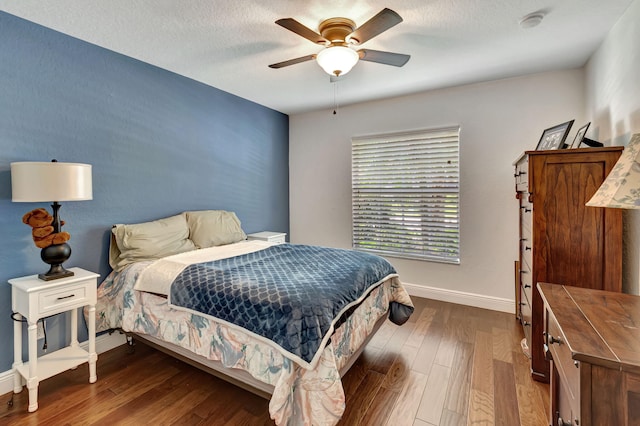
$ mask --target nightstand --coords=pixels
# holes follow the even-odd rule
[[[95,348],[95,307],[97,296],[97,280],[98,274],[78,268],[69,268],[75,275],[71,277],[49,281],[41,280],[35,275],[7,280],[12,286],[12,310],[16,313],[15,320],[26,318],[28,325],[28,362],[22,363],[22,322],[14,321],[14,393],[22,392],[22,378],[26,379],[26,384],[29,391],[29,412],[36,411],[38,407],[37,396],[39,381],[43,380],[84,363],[89,362],[89,382],[93,383],[97,380],[96,369],[97,354]],[[71,312],[71,340],[68,346],[42,356],[37,357],[37,320],[63,312]],[[78,309],[89,305],[88,344],[88,351],[79,346],[77,335]]]
[[[266,241],[279,244],[285,243],[286,233],[263,231],[264,232],[253,233],[247,235],[248,240],[257,240]]]

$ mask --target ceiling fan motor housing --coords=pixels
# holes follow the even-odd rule
[[[319,26],[320,34],[332,44],[330,45],[346,45],[348,41],[346,40],[348,35],[352,33],[355,30],[356,26],[355,22],[347,18],[337,17],[333,18],[330,18],[321,22]],[[355,39],[352,41],[358,42]]]

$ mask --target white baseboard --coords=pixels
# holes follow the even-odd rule
[[[405,283],[403,281],[403,285],[409,294],[413,296],[465,305],[509,313],[515,313],[515,304],[514,300],[507,299],[458,291],[439,288]]]
[[[117,332],[110,334],[106,333],[96,337],[96,352],[100,354],[123,344],[126,343],[126,339],[124,335]],[[13,391],[13,381],[14,377],[13,370],[10,370],[0,373],[0,396]],[[80,343],[81,348],[87,349],[88,345],[88,341]]]

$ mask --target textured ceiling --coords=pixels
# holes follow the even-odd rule
[[[191,78],[288,114],[333,107],[335,94],[340,105],[438,88],[550,70],[581,67],[633,0],[353,0],[349,2],[329,0],[306,2],[290,0],[135,0],[0,0],[1,10],[89,42]],[[280,69],[269,69],[269,64],[318,52],[322,48],[273,23],[279,18],[292,17],[317,32],[319,21],[336,16],[348,17],[360,25],[385,7],[393,9],[404,18],[403,22],[364,44],[364,48],[410,54],[412,59],[402,68],[362,61],[335,86],[315,62],[311,61]],[[518,23],[522,17],[536,11],[545,11],[546,17],[538,27],[522,29]]]

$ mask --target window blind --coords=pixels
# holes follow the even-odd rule
[[[379,254],[460,264],[459,245],[459,127],[454,127],[412,132],[352,138],[352,218],[353,248]]]

